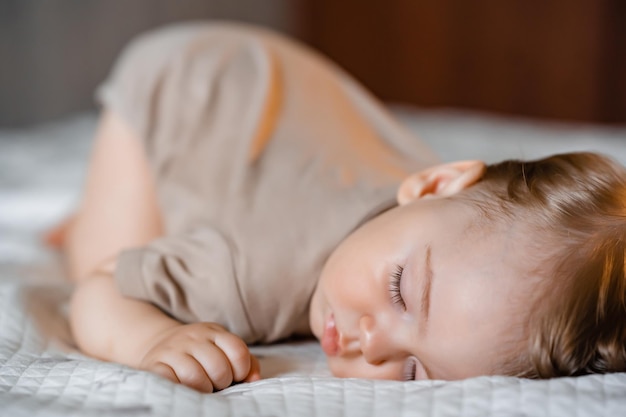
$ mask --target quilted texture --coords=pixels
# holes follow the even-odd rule
[[[58,259],[37,242],[38,232],[69,211],[75,202],[94,121],[93,116],[83,116],[64,123],[21,132],[0,132],[0,416],[11,416],[319,416],[626,416],[626,374],[603,375],[536,381],[502,377],[484,377],[452,382],[434,381],[402,382],[337,379],[330,376],[318,345],[312,341],[253,348],[260,358],[264,379],[255,383],[237,385],[216,394],[202,394],[147,373],[85,357],[74,349],[66,318],[70,288],[63,281]],[[567,146],[602,146],[625,162],[626,134],[620,130],[591,130],[531,125],[527,122],[512,122],[468,115],[416,113],[405,110],[399,114],[437,147],[442,147],[447,160],[456,158],[454,152],[489,159],[511,156],[505,148],[529,155]],[[523,136],[531,138],[521,144],[514,140]],[[497,146],[486,146],[495,140],[503,141]]]

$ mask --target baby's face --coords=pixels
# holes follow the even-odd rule
[[[447,198],[417,199],[388,211],[362,226],[342,242],[327,261],[311,303],[310,322],[314,334],[321,342],[331,370],[336,376],[387,379],[458,379],[480,375],[497,373],[496,360],[519,346],[522,335],[521,325],[526,311],[521,294],[528,294],[520,277],[523,270],[519,232],[515,226],[505,230],[501,227],[489,232],[478,232],[478,228],[470,227],[477,217],[476,212],[460,202]]]

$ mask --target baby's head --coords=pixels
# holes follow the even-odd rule
[[[311,304],[310,323],[328,356],[330,368],[336,375],[394,379],[428,378],[455,379],[487,374],[546,377],[626,370],[626,169],[604,157],[588,153],[559,155],[533,162],[508,161],[486,167],[476,160],[436,166],[405,179],[398,192],[399,205],[364,224],[338,245],[325,266]]]

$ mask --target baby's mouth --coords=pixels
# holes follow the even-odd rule
[[[331,312],[324,325],[324,329],[323,334],[321,340],[321,345],[324,352],[329,356],[335,356],[339,354],[339,334],[337,330],[335,322],[334,316]]]

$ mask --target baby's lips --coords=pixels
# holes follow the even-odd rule
[[[331,314],[327,320],[321,340],[321,345],[323,350],[327,356],[335,356],[339,354],[339,334],[337,330],[333,314]]]

